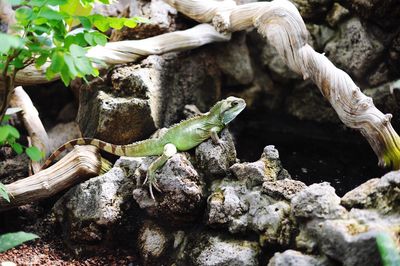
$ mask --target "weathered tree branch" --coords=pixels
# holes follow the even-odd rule
[[[112,42],[108,43],[104,46],[97,46],[89,49],[87,56],[93,59],[101,60],[108,65],[127,63],[131,62],[135,62],[145,57],[145,56],[192,49],[208,43],[228,41],[231,35],[218,33],[210,24],[202,24],[187,30],[168,33],[145,39],[139,40]],[[16,78],[16,84],[24,85],[46,83],[50,82],[45,78],[45,70],[50,63],[43,65],[40,70],[31,65],[22,70],[18,71]],[[56,75],[55,79],[60,78]]]
[[[2,211],[47,198],[57,193],[83,181],[91,177],[96,176],[109,170],[111,167],[110,163],[101,157],[96,147],[88,145],[89,146],[77,146],[69,153],[58,162],[52,166],[36,174],[6,185],[6,189],[10,196],[11,203],[9,203],[0,197],[0,211]]]
[[[259,2],[246,4],[238,6],[233,1],[195,0],[164,0],[184,14],[202,23],[212,22],[219,32],[232,32],[252,27],[257,27],[260,34],[269,40],[286,62],[291,69],[307,78],[311,78],[317,85],[322,93],[329,101],[343,123],[352,128],[358,129],[364,135],[379,158],[379,164],[396,168],[400,168],[400,139],[390,123],[391,114],[385,115],[374,106],[371,98],[364,95],[357,86],[347,74],[333,65],[325,56],[314,51],[312,47],[307,44],[309,34],[301,17],[294,5],[287,0],[276,0],[269,2]],[[231,36],[219,34],[210,25],[200,25],[185,31],[169,33],[142,40],[109,43],[103,47],[95,47],[89,51],[88,55],[93,58],[104,60],[108,64],[132,62],[150,54],[159,54],[167,52],[194,48],[209,42],[228,41]],[[43,69],[39,71],[32,67],[20,71],[17,76],[17,84],[33,84],[49,82],[45,79]]]
[[[222,32],[233,32],[255,26],[263,37],[267,38],[270,44],[276,48],[278,52],[292,70],[302,75],[304,79],[311,78],[319,88],[324,97],[328,99],[343,123],[349,127],[357,129],[363,134],[379,158],[379,164],[385,166],[392,166],[400,169],[400,139],[390,123],[391,114],[385,115],[374,106],[371,98],[363,94],[359,88],[345,72],[335,67],[325,56],[314,51],[312,47],[307,44],[309,35],[304,22],[295,6],[287,0],[276,0],[269,2],[263,2],[251,3],[237,6],[233,1],[225,2],[210,0],[163,0],[182,13],[202,23],[212,22],[216,29]]]
[[[34,106],[30,98],[21,86],[15,88],[12,96],[10,102],[10,107],[18,107],[22,109],[22,120],[26,128],[31,139],[32,146],[35,146],[45,153],[46,157],[51,152],[49,149],[49,139],[47,134],[41,121],[37,110]],[[39,171],[41,167],[41,162],[32,162],[33,173],[35,173]]]

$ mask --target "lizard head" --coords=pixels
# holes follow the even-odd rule
[[[214,105],[214,106],[210,111],[211,114],[213,114],[217,115],[220,121],[225,125],[232,121],[246,106],[246,104],[244,100],[236,97],[231,96],[221,101],[220,101]]]

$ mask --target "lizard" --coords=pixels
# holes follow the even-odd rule
[[[157,138],[152,138],[125,145],[115,145],[98,139],[90,138],[78,138],[67,142],[54,151],[45,162],[42,167],[43,170],[48,167],[64,150],[72,148],[76,145],[91,145],[95,146],[99,149],[118,156],[136,157],[153,156],[160,155],[156,160],[152,162],[148,168],[144,184],[148,183],[150,195],[154,200],[153,187],[160,192],[155,175],[156,171],[162,167],[170,157],[179,151],[187,151],[197,146],[207,139],[211,138],[215,144],[224,145],[217,134],[224,129],[228,123],[235,119],[238,114],[245,108],[246,104],[244,100],[236,97],[231,96],[218,102],[211,108],[209,112],[184,120],[168,128],[162,135]]]

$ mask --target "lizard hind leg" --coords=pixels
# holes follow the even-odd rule
[[[177,153],[177,149],[175,145],[170,143],[169,143],[164,146],[164,150],[162,155],[152,162],[148,168],[147,174],[145,179],[144,184],[148,183],[150,195],[154,201],[155,199],[153,192],[153,187],[159,191],[161,191],[158,186],[156,177],[155,175],[157,170],[161,168],[166,162],[172,156]]]

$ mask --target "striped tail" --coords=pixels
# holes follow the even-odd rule
[[[125,146],[123,145],[116,145],[105,142],[97,139],[89,138],[80,138],[69,141],[61,146],[49,156],[49,157],[42,166],[41,170],[45,169],[52,164],[55,159],[63,152],[68,149],[72,149],[75,145],[92,145],[97,147],[100,149],[113,154],[117,155],[122,156],[126,155]]]

